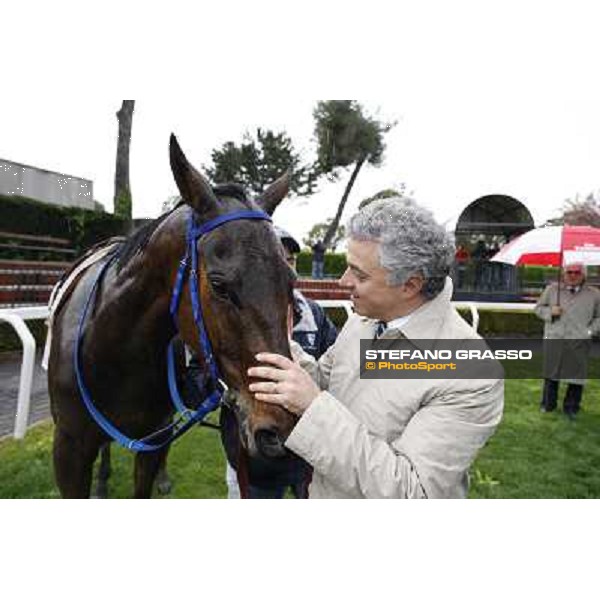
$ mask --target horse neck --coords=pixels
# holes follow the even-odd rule
[[[126,340],[128,335],[132,337],[132,344],[165,344],[176,333],[169,311],[170,300],[175,272],[185,250],[184,234],[176,236],[170,231],[166,235],[157,230],[151,237],[145,248],[136,255],[119,271],[116,265],[105,285],[99,313],[100,321],[109,326],[113,319],[120,324],[120,338]]]

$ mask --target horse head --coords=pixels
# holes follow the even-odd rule
[[[267,458],[276,458],[285,455],[284,442],[297,420],[293,415],[279,407],[256,401],[249,389],[248,368],[257,364],[255,357],[258,352],[271,352],[290,357],[287,329],[287,315],[292,296],[294,275],[284,260],[281,245],[270,223],[264,220],[238,220],[226,223],[196,240],[199,261],[197,273],[189,276],[197,278],[200,301],[206,329],[222,377],[237,399],[236,408],[242,441],[251,456],[260,455]],[[218,186],[213,189],[208,182],[187,160],[176,139],[172,135],[170,146],[171,168],[183,200],[193,211],[199,225],[233,212],[243,210],[264,210],[270,214],[289,191],[289,174],[285,175],[271,185],[257,202],[247,198],[241,187],[232,185]],[[188,290],[184,289],[178,313],[180,336],[198,355],[202,354]]]

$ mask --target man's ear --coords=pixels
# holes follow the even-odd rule
[[[413,298],[417,296],[422,292],[425,282],[423,276],[419,274],[416,274],[409,277],[403,285],[403,289],[409,298]]]

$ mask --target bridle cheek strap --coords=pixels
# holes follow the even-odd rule
[[[271,222],[271,217],[262,211],[246,210],[222,215],[200,225],[196,224],[194,212],[190,216],[187,234],[186,254],[180,264],[176,278],[170,306],[170,314],[178,330],[177,313],[188,267],[190,265],[189,279],[190,300],[194,319],[198,333],[200,345],[204,358],[209,370],[210,377],[215,385],[221,378],[208,335],[207,335],[198,286],[199,265],[198,246],[198,240],[212,231],[231,221],[246,220],[265,220]]]
[[[201,348],[209,371],[209,384],[212,380],[214,390],[201,404],[198,409],[192,410],[185,406],[177,388],[174,349],[175,336],[171,341],[167,349],[168,382],[171,399],[179,415],[175,421],[163,428],[141,439],[132,439],[122,433],[96,409],[84,380],[81,364],[81,348],[86,317],[100,281],[115,257],[114,254],[99,270],[81,315],[74,350],[74,370],[82,400],[97,425],[112,439],[126,448],[138,452],[148,452],[155,451],[171,443],[217,408],[220,404],[224,386],[221,382],[219,371],[206,330],[198,289],[198,240],[208,233],[229,222],[239,220],[262,220],[271,222],[271,216],[261,211],[245,210],[222,215],[202,224],[196,224],[195,213],[191,212],[186,235],[186,252],[178,268],[170,304],[170,314],[178,331],[177,313],[186,276],[189,268],[190,298]]]

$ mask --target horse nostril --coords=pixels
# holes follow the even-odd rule
[[[280,437],[277,431],[273,429],[258,429],[255,433],[255,440],[258,451],[266,458],[281,458],[286,454],[286,450]]]

